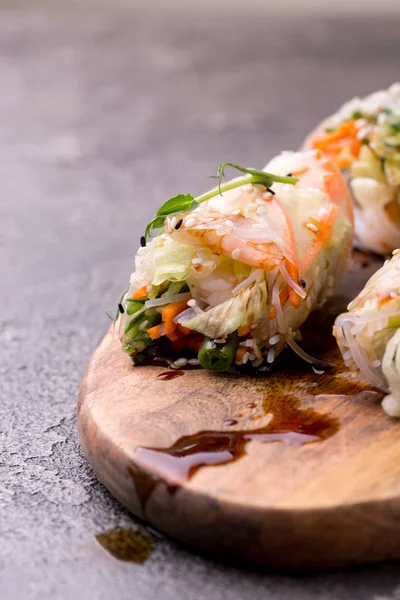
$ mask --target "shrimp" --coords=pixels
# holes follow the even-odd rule
[[[215,253],[267,272],[279,267],[289,288],[289,293],[284,295],[296,309],[306,296],[299,284],[315,259],[332,236],[339,213],[345,213],[352,227],[353,212],[351,199],[346,185],[337,167],[319,152],[282,154],[272,161],[266,170],[284,175],[291,172],[300,179],[296,185],[276,184],[272,193],[261,186],[245,185],[203,204],[192,212],[184,216],[182,224],[177,231],[167,224],[174,239],[186,244],[206,247]],[[351,241],[349,235],[344,247],[343,254],[348,252]],[[322,206],[325,212],[322,217],[318,212]],[[307,202],[310,189],[312,202]],[[315,218],[311,221],[313,210]]]

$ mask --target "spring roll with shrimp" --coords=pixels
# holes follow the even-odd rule
[[[376,92],[364,98],[354,98],[342,106],[337,113],[323,121],[307,139],[303,147],[322,150],[335,161],[348,180],[354,200],[355,220],[355,243],[361,248],[385,255],[400,246],[400,84],[396,83],[386,90]]]
[[[393,257],[384,264],[370,279],[360,294],[349,304],[347,312],[337,317],[334,328],[334,333],[346,365],[351,369],[358,373],[360,377],[388,393],[382,402],[384,410],[391,416],[400,418],[400,250],[395,250]]]
[[[336,166],[319,152],[284,153],[276,157],[261,171],[234,165],[222,165],[219,170],[219,186],[200,196],[180,195],[163,204],[149,225],[135,259],[135,270],[120,304],[120,330],[123,347],[132,357],[135,365],[145,361],[156,347],[173,356],[172,367],[198,364],[212,371],[225,371],[234,366],[252,371],[271,365],[287,344],[304,359],[320,367],[321,362],[309,356],[297,344],[299,328],[314,308],[322,304],[332,291],[346,264],[352,244],[353,226],[352,202],[345,182]],[[221,182],[226,166],[235,167],[242,175],[230,181]]]

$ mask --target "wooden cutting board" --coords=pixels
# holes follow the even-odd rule
[[[323,313],[312,316],[303,343],[310,348],[319,348],[319,356],[334,364],[331,371],[318,376],[287,351],[274,372],[268,376],[256,378],[211,374],[202,370],[192,370],[171,380],[156,379],[166,369],[150,366],[133,368],[129,359],[121,351],[117,337],[111,328],[93,356],[81,387],[79,402],[79,432],[84,451],[95,471],[114,496],[136,514],[161,531],[194,547],[225,559],[239,558],[278,568],[326,568],[400,558],[400,423],[387,417],[380,407],[381,393],[370,386],[356,382],[343,364],[331,334],[332,319],[361,288],[380,262],[358,254],[344,279],[341,289]]]

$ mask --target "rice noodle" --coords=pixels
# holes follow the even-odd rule
[[[370,361],[364,349],[357,342],[351,332],[349,321],[343,323],[343,332],[350,352],[362,375],[373,383],[379,387],[381,387],[382,379],[379,375],[370,368]]]
[[[237,295],[241,290],[248,286],[252,283],[257,280],[259,276],[260,276],[265,272],[261,269],[256,269],[252,274],[240,283],[234,288],[233,287],[232,294],[233,296]]]
[[[174,321],[178,324],[184,324],[184,322],[189,320],[196,316],[196,314],[197,314],[193,308],[188,308],[175,317]]]
[[[300,357],[307,362],[311,363],[314,367],[319,368],[324,370],[330,367],[328,362],[317,359],[310,355],[304,350],[294,341],[293,336],[286,335],[285,338],[287,343],[294,352]]]
[[[191,299],[192,295],[189,291],[185,293],[177,294],[166,296],[153,300],[149,300],[145,302],[145,307],[150,308],[160,306],[174,302]]]
[[[280,285],[280,281],[276,281],[273,287],[272,296],[272,305],[275,309],[276,313],[276,317],[278,325],[278,329],[280,333],[285,334],[285,330],[284,317],[282,308],[279,295],[281,294],[279,289]]]
[[[293,289],[303,300],[307,297],[307,293],[306,292],[300,285],[296,283],[287,270],[286,266],[285,265],[283,261],[280,266],[280,273],[281,271],[282,276],[291,289]]]

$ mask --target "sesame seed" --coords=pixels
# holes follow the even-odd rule
[[[177,221],[176,217],[172,217],[169,221],[169,225],[171,229],[175,228]]]
[[[249,340],[245,340],[244,344],[246,347],[250,347],[251,348],[255,344],[255,340],[253,339],[247,339]]]
[[[400,253],[400,248],[396,249],[395,249],[392,254],[394,256]]]
[[[250,352],[246,352],[243,357],[242,362],[242,364],[246,364],[248,362],[250,354],[248,353]]]
[[[233,260],[238,260],[240,255],[240,249],[236,248],[236,250],[235,248],[231,254],[231,256]]]
[[[146,286],[146,291],[149,293],[152,289],[152,285],[150,284]]]
[[[231,214],[235,216],[239,215],[240,213],[240,209],[234,209]]]
[[[267,362],[271,364],[274,360],[276,351],[274,347],[273,347],[269,349],[267,356]]]
[[[300,282],[299,282],[302,288],[305,289],[306,287],[306,281],[304,279],[300,279]]]
[[[145,236],[141,236],[140,241],[140,243],[141,247],[145,247],[146,245],[146,240]]]
[[[188,362],[190,365],[195,366],[199,365],[199,360],[195,358],[191,359],[189,359]]]
[[[315,224],[311,223],[306,223],[306,225],[305,226],[310,230],[314,232],[318,232],[318,228]]]
[[[281,336],[280,334],[276,334],[269,339],[269,344],[272,346],[276,344],[280,341]]]
[[[275,195],[275,193],[271,188],[267,188],[267,190],[271,195]]]
[[[187,304],[188,306],[193,308],[196,304],[196,300],[195,299],[191,299],[187,301]]]
[[[174,365],[177,367],[182,367],[187,365],[188,361],[188,359],[184,358],[180,358],[174,361]]]
[[[226,339],[222,338],[216,338],[218,339],[214,339],[214,343],[219,344],[224,344],[226,343]]]
[[[118,305],[119,312],[122,314],[124,314],[125,311],[123,306],[120,302]]]
[[[139,329],[140,331],[144,331],[146,328],[149,322],[150,321],[146,320],[144,321],[140,324]]]
[[[258,324],[256,323],[254,323],[250,325],[250,329],[253,330],[257,328],[258,326]]]
[[[175,229],[178,230],[181,226],[183,222],[183,219],[182,218],[178,220],[175,226]]]
[[[209,346],[210,349],[214,349],[216,348],[216,344],[213,342],[209,342],[208,346]]]
[[[185,226],[186,228],[190,228],[194,226],[196,222],[196,219],[192,217],[190,218],[186,218],[185,221]]]
[[[203,259],[199,257],[194,257],[196,258],[193,258],[191,262],[193,262],[191,263],[195,265],[197,264],[201,264],[205,261]]]
[[[234,225],[233,221],[232,221],[228,219],[228,220],[225,221],[225,225],[229,227],[229,228],[233,228],[234,226]]]
[[[371,363],[371,365],[372,367],[377,368],[380,366],[381,366],[381,361],[377,359],[375,360]]]

